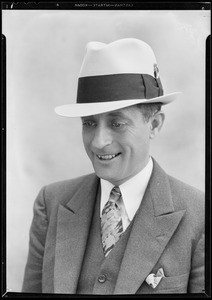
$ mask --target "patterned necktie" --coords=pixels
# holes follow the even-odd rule
[[[121,212],[120,207],[119,207],[117,202],[121,197],[121,193],[119,187],[114,187],[110,193],[110,197],[108,201],[105,205],[102,211],[101,225],[101,229],[103,248],[105,256],[107,256],[114,246],[115,244],[119,239],[123,231],[123,226]]]

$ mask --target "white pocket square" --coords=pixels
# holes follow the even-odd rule
[[[152,273],[148,275],[145,281],[147,282],[147,284],[153,288],[156,288],[159,283],[163,277],[165,277],[164,273],[163,268],[160,268],[157,272],[156,274]]]

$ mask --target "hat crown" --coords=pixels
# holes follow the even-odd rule
[[[94,76],[104,75],[119,74],[146,74],[150,75],[154,77],[154,67],[157,62],[153,51],[151,47],[146,43],[140,40],[133,38],[126,38],[107,44],[99,42],[89,42],[86,47],[86,51],[85,55],[79,75],[79,77]]]
[[[146,43],[135,38],[124,38],[108,44],[100,42],[88,42],[84,58],[79,75],[76,104],[69,104],[60,106],[55,109],[56,113],[62,116],[73,117],[80,117],[93,115],[107,112],[142,103],[154,103],[159,102],[162,104],[167,104],[173,101],[179,93],[174,93],[166,95],[163,94],[163,88],[160,80],[159,71],[154,53],[151,47]]]

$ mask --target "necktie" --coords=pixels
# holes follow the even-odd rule
[[[119,187],[114,187],[110,193],[110,197],[108,201],[105,205],[102,211],[101,225],[102,243],[105,256],[107,256],[114,246],[120,237],[123,231],[123,227],[121,211],[119,206],[117,202],[122,197],[121,194]]]

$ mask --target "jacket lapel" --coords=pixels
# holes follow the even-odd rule
[[[93,210],[99,181],[95,175],[91,178],[89,177],[79,188],[75,195],[72,198],[66,205],[67,206],[60,205],[58,210],[56,246],[55,253],[54,284],[54,289],[56,293],[75,293],[80,272],[87,239],[92,218]]]
[[[116,285],[114,292],[116,294],[134,294],[139,288],[146,278],[151,272],[154,266],[157,262],[168,242],[178,226],[185,212],[184,210],[175,212],[173,205],[168,177],[154,160],[154,167],[152,175],[140,207],[134,219],[134,222],[122,262]]]

